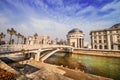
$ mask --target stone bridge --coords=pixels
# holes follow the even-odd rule
[[[39,61],[40,57],[40,54],[42,51],[54,49],[65,49],[71,52],[73,51],[73,47],[65,45],[23,45],[20,44],[16,45],[4,45],[0,46],[0,56],[5,55],[19,53],[17,52],[28,53],[26,54],[31,53],[35,53],[35,60],[38,61]],[[48,58],[51,54],[49,56],[47,55]]]

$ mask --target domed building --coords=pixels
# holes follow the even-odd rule
[[[91,38],[91,45],[93,49],[101,49],[116,50],[120,50],[120,23],[119,23],[117,24],[116,24],[109,28],[101,30],[94,30],[90,32]]]
[[[67,41],[68,45],[72,46],[76,48],[83,48],[84,46],[84,35],[83,31],[82,31],[77,28],[76,28],[72,29],[72,30],[68,32],[67,37]]]

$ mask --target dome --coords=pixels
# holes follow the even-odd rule
[[[75,28],[68,32],[69,33],[83,33],[83,31],[79,30],[81,29]]]
[[[114,25],[110,28],[114,29],[118,29],[119,28],[120,30],[120,23]]]

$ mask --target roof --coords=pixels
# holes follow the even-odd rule
[[[72,29],[72,30],[68,32],[68,34],[71,33],[83,33],[83,31],[77,28],[76,28]]]
[[[109,29],[120,29],[120,23],[114,25]]]
[[[120,30],[120,23],[116,24],[111,27],[106,29],[94,30],[90,31],[90,35],[91,33],[92,32],[97,32],[106,31],[119,30]]]

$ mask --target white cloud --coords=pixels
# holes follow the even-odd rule
[[[116,2],[116,0],[104,6],[100,11],[106,11],[112,9],[114,10],[112,12],[101,17],[102,19],[111,21],[115,22],[115,21],[117,22],[115,23],[120,22],[120,16],[119,18],[120,10],[120,1],[118,2]]]
[[[61,5],[59,6],[63,5],[63,4],[62,0],[47,0],[48,2],[49,3],[53,5]]]
[[[4,23],[8,22],[8,18],[4,16],[4,15],[0,13],[0,24],[6,24]]]
[[[105,11],[111,9],[119,10],[120,8],[120,2],[118,2],[115,0],[114,1],[104,6],[101,10],[101,11]]]
[[[109,3],[103,7],[104,8],[98,10],[98,9],[92,6],[89,6],[83,9],[81,9],[80,5],[76,4],[71,5],[66,7],[64,7],[62,2],[58,2],[63,0],[50,0],[50,3],[55,4],[56,2],[58,6],[62,6],[54,9],[53,7],[51,11],[51,7],[50,9],[47,4],[45,4],[40,0],[36,0],[35,2],[35,6],[29,6],[28,3],[26,3],[22,4],[17,2],[16,5],[14,1],[9,2],[15,6],[15,9],[17,9],[21,11],[20,15],[13,12],[10,9],[6,8],[4,10],[7,15],[7,17],[5,17],[5,15],[0,14],[0,32],[4,31],[8,28],[14,27],[17,31],[27,36],[28,35],[32,35],[36,32],[40,35],[48,35],[53,38],[58,37],[63,38],[65,39],[68,31],[74,28],[78,28],[84,31],[86,40],[90,41],[89,37],[90,38],[89,34],[90,30],[101,29],[102,29],[110,27],[117,22],[120,22],[120,16],[119,18],[120,10],[120,2],[115,2]],[[96,14],[100,11],[103,12],[107,10],[112,9],[116,10],[112,12],[103,16],[100,16]],[[66,16],[66,15],[69,11],[72,15],[73,16]],[[77,13],[74,13],[75,10],[78,10],[76,9],[81,10]],[[15,15],[19,15],[20,18],[17,19]],[[83,14],[88,13],[90,12],[90,14],[86,15]],[[54,20],[53,18],[54,16]]]
[[[65,38],[66,37],[66,33],[68,30],[69,25],[63,24],[65,23],[60,23],[51,19],[41,19],[31,18],[30,21],[31,27],[35,29],[33,30],[39,34],[44,34],[42,35],[46,34],[49,35],[54,38],[56,37]],[[60,36],[63,35],[65,36]]]
[[[90,6],[87,7],[78,12],[77,15],[81,15],[79,14],[84,15],[84,13],[89,12],[95,12],[96,11],[94,7]]]

